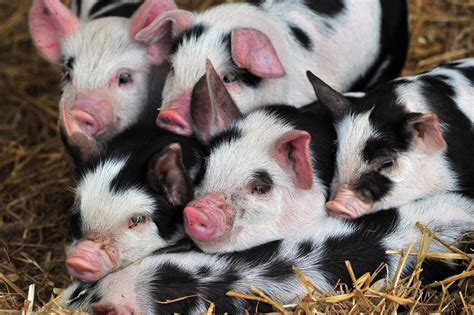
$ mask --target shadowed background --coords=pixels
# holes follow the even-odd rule
[[[31,2],[27,0],[12,1],[0,0],[0,309],[20,309],[25,298],[30,284],[36,284],[37,304],[41,305],[48,301],[54,288],[66,286],[70,280],[65,270],[64,255],[65,222],[67,210],[71,204],[73,195],[70,164],[58,135],[57,128],[60,71],[59,67],[49,64],[36,54],[28,32],[27,17]],[[474,56],[474,0],[409,0],[411,43],[408,57],[403,74],[408,75],[428,69],[446,61]],[[177,1],[182,8],[201,10],[220,1],[207,0],[203,1]]]

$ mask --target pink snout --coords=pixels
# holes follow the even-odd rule
[[[367,213],[371,209],[373,204],[371,202],[365,201],[354,192],[347,188],[340,188],[337,192],[335,198],[331,200],[326,203],[326,207],[332,215],[337,216],[353,219],[357,218]]]
[[[184,211],[185,232],[192,238],[198,241],[207,242],[218,238],[222,236],[230,230],[233,220],[235,214],[233,210],[226,202],[223,196],[216,194],[209,194],[203,196],[195,202],[187,206]]]
[[[185,136],[189,136],[193,133],[190,112],[191,92],[184,92],[181,96],[174,100],[170,102],[163,105],[159,114],[156,120],[156,123],[158,127],[165,129],[171,132]]]
[[[107,304],[93,304],[92,307],[92,314],[95,315],[130,315],[134,314],[133,310],[129,306],[123,305],[114,305],[110,303],[105,303]]]
[[[111,258],[101,244],[89,240],[79,243],[68,256],[66,262],[66,266],[69,274],[74,278],[87,282],[97,281],[113,269],[114,264]]]

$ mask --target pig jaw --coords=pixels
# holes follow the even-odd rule
[[[87,240],[80,243],[70,252],[66,261],[66,266],[69,274],[74,278],[76,278],[86,282],[92,282],[97,281],[112,270],[116,264],[117,257],[115,249],[111,246],[89,240]]]

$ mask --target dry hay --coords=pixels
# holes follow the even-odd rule
[[[32,1],[21,0],[17,1],[0,0],[0,213],[0,310],[21,310],[27,297],[29,285],[34,284],[36,289],[29,291],[35,295],[34,309],[38,309],[50,300],[53,288],[64,287],[70,280],[64,267],[64,252],[65,220],[67,209],[72,202],[70,164],[57,133],[57,112],[59,69],[43,60],[36,54],[30,40],[27,27],[27,14]],[[315,312],[381,312],[395,309],[399,305],[411,307],[417,302],[417,311],[445,312],[449,311],[456,313],[470,305],[472,314],[474,304],[473,289],[468,280],[461,280],[463,286],[447,293],[445,288],[458,286],[460,281],[442,285],[443,290],[432,291],[428,288],[420,289],[416,270],[412,278],[400,279],[395,289],[380,289],[380,284],[371,284],[370,280],[373,276],[367,274],[354,280],[354,286],[339,286],[337,291],[330,293],[320,293],[313,284],[306,282],[309,291],[316,293],[307,297],[297,307],[300,311]],[[409,75],[429,68],[446,61],[474,55],[474,0],[410,0],[410,20],[412,36],[408,61],[403,73]],[[211,0],[199,1],[179,1],[184,8],[194,7],[202,9],[216,2]],[[458,257],[463,256],[468,270],[464,276],[472,276],[473,261],[459,253],[452,253]],[[270,301],[269,297],[256,297]],[[429,304],[426,308],[421,303]]]

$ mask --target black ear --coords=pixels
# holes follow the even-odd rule
[[[186,204],[194,198],[194,191],[191,180],[185,169],[182,159],[181,145],[177,143],[174,143],[167,146],[150,160],[148,169],[147,178],[149,184],[156,192],[164,194],[170,204],[174,206],[181,206]]]
[[[307,71],[306,73],[309,80],[312,85],[316,95],[321,103],[332,112],[335,117],[339,117],[346,111],[351,107],[351,102],[343,95],[332,88],[318,77],[314,75],[311,71]]]
[[[191,103],[191,115],[193,127],[196,134],[204,143],[208,143],[211,137],[226,127],[232,122],[242,116],[240,111],[234,102],[209,59],[206,62],[206,73],[198,82],[193,89]]]

